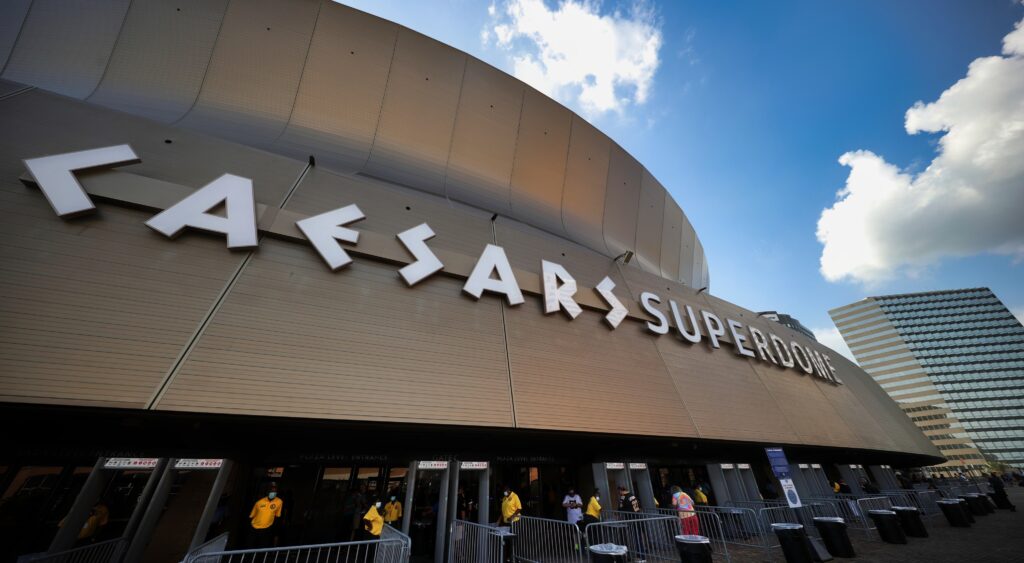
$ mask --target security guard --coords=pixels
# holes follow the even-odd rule
[[[512,491],[508,485],[504,486],[503,499],[501,505],[501,514],[502,518],[501,523],[510,525],[514,522],[518,521],[522,510],[522,505],[518,495]]]
[[[384,512],[383,517],[384,522],[388,524],[392,524],[401,518],[403,514],[402,502],[398,501],[396,495],[392,494],[389,499],[389,502],[385,504],[383,508]]]
[[[600,497],[599,489],[595,488],[586,508],[583,520],[583,529],[587,525],[600,521],[601,517],[602,506],[599,501]]]
[[[374,561],[376,556],[377,546],[376,542],[380,540],[384,524],[384,520],[379,511],[382,504],[379,499],[374,498],[371,503],[369,508],[362,518],[363,530],[361,541],[372,542],[367,544],[363,561]]]
[[[272,547],[274,534],[272,528],[276,518],[281,517],[283,502],[277,495],[276,486],[272,485],[267,495],[256,502],[249,515],[252,530],[253,546],[257,548]]]

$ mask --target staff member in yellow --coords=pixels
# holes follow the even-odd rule
[[[256,502],[249,515],[252,532],[252,547],[259,548],[272,547],[274,542],[274,534],[273,527],[276,518],[281,516],[284,502],[277,495],[276,486],[272,485],[267,495]]]
[[[383,519],[386,524],[392,525],[403,516],[403,510],[402,503],[398,501],[396,495],[392,494],[389,499],[389,502],[384,505],[383,510]]]
[[[504,487],[503,498],[501,505],[501,524],[510,525],[514,522],[518,521],[522,510],[522,505],[518,495],[514,492],[507,485]]]
[[[593,523],[600,522],[602,507],[599,501],[600,499],[600,493],[598,488],[595,488],[591,497],[590,498],[585,511],[582,522],[582,529],[585,530],[586,526]]]
[[[363,530],[361,541],[375,542],[380,540],[384,524],[384,519],[379,511],[382,504],[379,499],[374,498],[371,503],[369,508],[362,518]],[[376,543],[370,543],[365,546],[365,554],[364,561],[373,561],[375,557],[377,547]]]

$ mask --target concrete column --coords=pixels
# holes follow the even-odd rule
[[[407,484],[403,507],[402,526],[402,532],[408,536],[411,524],[412,512],[412,506],[413,502],[417,471],[417,461],[411,461],[406,478]]]
[[[439,488],[438,514],[436,516],[437,522],[434,563],[445,563],[445,552],[446,540],[448,536],[447,522],[448,510],[448,489],[452,471],[452,462],[449,462],[449,467],[443,471],[443,476]]]
[[[478,487],[478,523],[484,525],[489,524],[489,502],[490,478],[491,468],[489,463],[488,468],[482,471],[480,477]]]
[[[146,508],[136,533],[132,539],[123,563],[141,563],[143,554],[151,539],[154,530],[163,511],[170,490],[173,484],[175,473],[174,465],[177,459],[170,458],[158,481],[151,500]]]
[[[126,537],[130,542],[140,522],[154,490],[168,463],[167,459],[161,458],[152,471],[141,494],[137,500],[122,537]]]
[[[112,477],[114,472],[103,468],[106,458],[99,458],[91,471],[70,510],[64,519],[64,524],[58,530],[48,549],[47,553],[54,553],[72,548],[93,507],[95,506]]]
[[[233,465],[230,460],[225,459],[219,469],[212,487],[202,514],[198,523],[189,548],[189,552],[204,543],[215,514],[218,507],[221,495],[227,482]]]

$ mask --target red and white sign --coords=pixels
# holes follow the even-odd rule
[[[443,470],[448,468],[448,461],[419,461],[417,467],[418,469],[423,470]]]
[[[107,458],[104,463],[104,469],[151,469],[155,468],[160,458]]]
[[[488,462],[484,461],[462,461],[460,464],[460,469],[465,470],[486,470],[488,467]]]
[[[223,463],[223,459],[189,459],[183,458],[177,460],[174,467],[176,469],[218,469],[222,467]]]

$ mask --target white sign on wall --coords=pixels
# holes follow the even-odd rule
[[[218,469],[222,467],[223,463],[223,459],[198,459],[182,458],[175,461],[174,469]]]
[[[104,463],[104,469],[154,469],[159,462],[159,458],[107,458]]]
[[[486,470],[488,467],[488,462],[484,461],[462,461],[460,464],[460,469],[465,470]]]
[[[448,468],[448,461],[418,461],[417,468],[421,470],[443,470]]]

